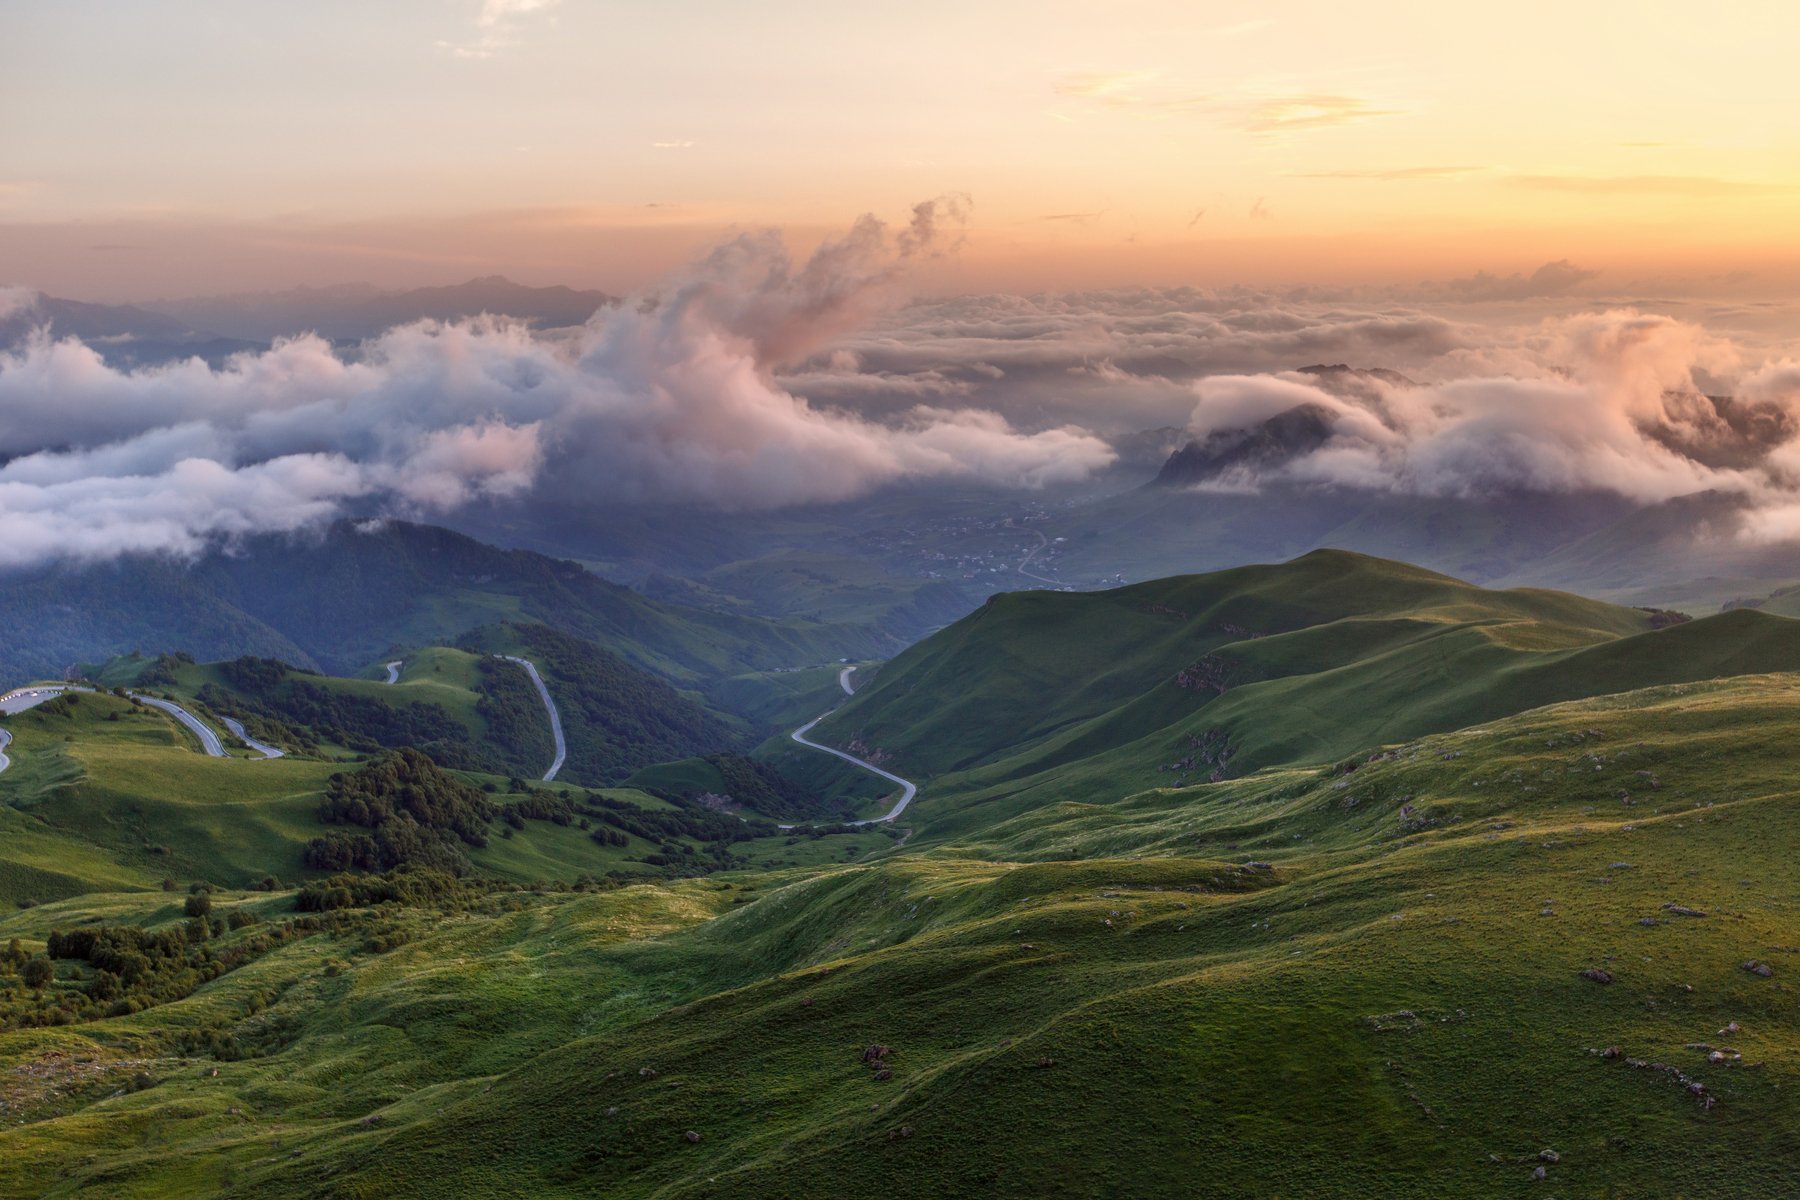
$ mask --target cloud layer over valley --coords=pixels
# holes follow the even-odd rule
[[[139,371],[118,371],[78,340],[35,334],[0,360],[0,566],[105,558],[128,552],[194,553],[218,537],[309,527],[353,509],[429,515],[478,499],[538,494],[591,505],[662,502],[735,510],[844,500],[896,481],[970,477],[1023,488],[1081,479],[1113,460],[1106,442],[1073,426],[1017,431],[1001,416],[937,396],[877,420],[799,399],[774,375],[890,305],[908,260],[941,252],[959,227],[956,201],[920,204],[898,233],[868,217],[797,264],[774,233],[740,236],[649,293],[604,311],[570,337],[544,337],[505,319],[417,323],[390,330],[347,359],[320,338],[300,335],[213,369],[197,359]]]
[[[1594,273],[1563,260],[1526,272],[1379,291],[1142,289],[1051,295],[988,295],[903,303],[907,268],[946,252],[960,235],[960,204],[953,200],[920,205],[899,231],[868,218],[797,262],[774,232],[738,236],[665,281],[572,329],[537,331],[505,318],[403,324],[347,353],[305,334],[212,367],[197,359],[132,371],[110,365],[97,347],[42,331],[0,354],[0,566],[143,552],[194,553],[222,537],[308,528],[346,513],[432,517],[468,504],[527,497],[587,508],[660,503],[736,512],[850,500],[894,484],[948,479],[1027,489],[1089,480],[1119,460],[1153,472],[1166,448],[1193,437],[1218,464],[1190,482],[1198,490],[1245,493],[1272,487],[1346,487],[1411,496],[1476,498],[1505,492],[1610,493],[1642,505],[1709,490],[1741,497],[1755,538],[1800,536],[1800,367],[1788,354],[1794,314],[1782,307],[1586,295]],[[1302,441],[1246,455],[1231,450],[1272,418],[1301,410]],[[29,309],[31,292],[0,291],[0,305]],[[1302,371],[1320,363],[1376,370]]]

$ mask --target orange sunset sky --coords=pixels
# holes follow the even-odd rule
[[[1769,2],[1412,3],[927,0],[909,5],[521,0],[271,3],[206,0],[9,0],[0,10],[0,281],[104,301],[357,280],[401,287],[488,274],[620,291],[645,283],[728,230],[775,224],[801,244],[867,210],[899,220],[913,201],[954,193],[971,200],[966,244],[923,281],[936,291],[1168,284],[1395,282],[1532,268],[1565,257],[1621,286],[1754,293],[1800,282],[1799,6]]]

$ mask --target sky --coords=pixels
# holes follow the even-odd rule
[[[524,282],[635,290],[733,233],[777,226],[803,251],[867,211],[901,222],[917,201],[952,196],[967,213],[961,245],[920,270],[918,287],[941,294],[1158,285],[1401,284],[1532,272],[1559,261],[1618,290],[1785,295],[1800,278],[1800,75],[1791,68],[1800,10],[1789,2],[1410,3],[924,0],[901,7],[770,1],[394,0],[379,3],[188,0],[0,0],[0,278],[65,296],[111,301],[352,281],[407,287],[500,272]]]

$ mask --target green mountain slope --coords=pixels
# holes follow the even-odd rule
[[[1790,674],[1667,687],[1539,709],[1471,730],[1409,741],[1339,768],[1269,770],[1251,778],[1033,810],[952,845],[836,868],[581,893],[516,891],[345,908],[175,1002],[89,1024],[0,1034],[0,1059],[19,1068],[0,1142],[0,1193],[307,1196],[1243,1196],[1782,1195],[1800,1168],[1800,1024],[1792,994],[1800,883],[1789,848],[1800,835],[1800,680]],[[0,918],[0,932],[34,954],[52,930],[121,919],[179,928],[179,908],[160,897],[96,896]],[[292,916],[292,895],[215,897],[215,914],[247,909],[267,929]],[[87,965],[63,959],[51,988],[76,986]]]
[[[1462,688],[1480,694],[1494,673],[1650,629],[1651,614],[1534,589],[1495,593],[1405,564],[1321,550],[1284,564],[1181,577],[1093,594],[1019,593],[995,597],[982,610],[894,658],[872,683],[819,728],[837,744],[876,747],[925,776],[988,767],[1032,751],[1036,756],[1012,772],[1056,766],[1165,731],[1171,748],[1212,731],[1239,771],[1293,758],[1326,757],[1374,740],[1484,719],[1455,698]],[[1325,679],[1322,691],[1372,689],[1346,705],[1334,699],[1297,712],[1272,681],[1328,675],[1335,670],[1355,674]],[[1548,689],[1534,704],[1585,693]]]
[[[4,719],[11,765],[0,774],[0,903],[26,905],[99,891],[158,890],[164,878],[248,888],[271,876],[290,883],[331,873],[306,859],[307,843],[331,831],[319,814],[334,775],[361,770],[367,758],[324,747],[330,757],[208,758],[167,715],[109,694],[87,694],[72,704],[52,703]],[[817,838],[752,827],[696,804],[677,804],[634,789],[584,788],[568,782],[519,784],[502,774],[459,770],[456,776],[493,797],[497,812],[485,844],[465,851],[475,872],[514,881],[681,876],[716,871],[723,866],[783,868],[863,855],[890,842],[888,832],[877,829]],[[514,809],[528,818],[516,823],[505,818]]]
[[[473,632],[464,639],[465,646],[485,652],[521,655],[537,665],[559,710],[567,738],[568,760],[560,776],[568,781],[595,786],[620,783],[633,772],[652,764],[735,747],[742,739],[741,730],[699,701],[614,654],[543,624],[507,624]],[[542,704],[533,686],[517,687],[516,680],[508,706],[523,718],[542,724]],[[484,699],[496,711],[501,698],[491,686]],[[500,671],[511,665],[500,662],[490,669]],[[537,761],[547,764],[549,746]]]
[[[569,563],[526,551],[504,551],[442,528],[398,522],[343,523],[312,539],[256,538],[188,566],[157,560],[128,560],[98,568],[11,575],[0,581],[0,604],[9,614],[9,631],[0,642],[0,677],[20,679],[57,675],[72,661],[96,661],[140,647],[152,651],[182,649],[204,659],[255,654],[340,673],[355,671],[400,647],[449,644],[471,627],[518,619],[543,623],[610,648],[640,666],[683,682],[890,652],[898,643],[874,625],[837,625],[806,619],[773,620],[687,608],[652,600]]]

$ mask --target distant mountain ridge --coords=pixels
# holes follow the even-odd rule
[[[107,305],[50,296],[39,292],[23,305],[0,309],[0,350],[15,349],[40,330],[56,339],[78,337],[116,367],[129,367],[195,356],[217,363],[233,353],[258,348],[259,343],[220,335],[192,325],[172,315],[133,305]]]
[[[17,681],[60,674],[71,663],[99,661],[134,650],[185,650],[208,661],[252,654],[337,673],[356,671],[396,647],[444,644],[479,626],[526,618],[595,643],[683,686],[751,670],[814,664],[842,657],[886,657],[900,644],[876,627],[799,619],[775,620],[693,609],[653,600],[570,563],[528,551],[500,549],[446,529],[397,521],[340,522],[310,537],[260,536],[188,563],[153,557],[132,557],[97,566],[62,565],[0,575],[0,680]]]
[[[509,316],[546,328],[584,324],[598,310],[618,303],[618,298],[602,291],[572,289],[562,285],[540,287],[519,284],[497,274],[456,284],[387,291],[362,283],[277,291],[148,301],[142,309],[237,337],[264,341],[310,331],[335,340],[363,340],[392,327],[423,319],[456,320],[487,314]]]

